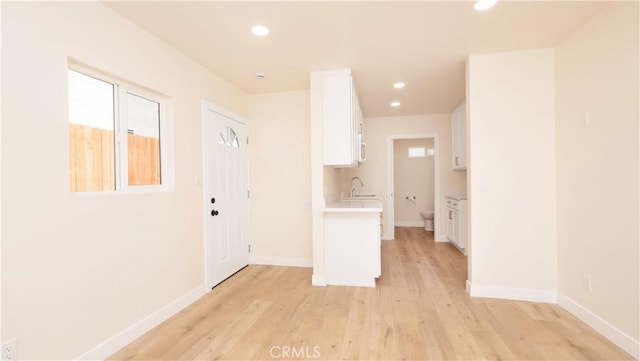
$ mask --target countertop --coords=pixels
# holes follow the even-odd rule
[[[381,200],[342,200],[340,201],[327,201],[326,206],[321,210],[324,212],[361,212],[359,213],[368,212],[383,212]]]
[[[467,195],[462,193],[448,193],[444,195],[446,196],[445,197],[451,198],[459,201],[462,200],[467,200]]]

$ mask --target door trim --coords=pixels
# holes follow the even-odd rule
[[[443,238],[442,228],[440,225],[440,215],[441,211],[440,196],[440,156],[439,133],[427,133],[425,134],[409,134],[393,135],[387,136],[386,145],[387,167],[386,171],[387,181],[387,187],[386,192],[387,204],[385,212],[385,231],[382,237],[385,240],[393,240],[395,236],[394,221],[395,217],[394,212],[394,194],[395,190],[394,177],[394,140],[432,138],[434,141],[434,227],[435,229],[434,238],[436,242],[441,242]]]
[[[201,201],[202,207],[201,211],[203,224],[203,237],[204,283],[207,293],[214,286],[209,278],[209,271],[211,267],[210,261],[207,256],[209,248],[208,241],[208,231],[206,226],[208,217],[206,210],[208,205],[208,196],[205,192],[204,182],[205,178],[206,142],[205,125],[208,111],[212,111],[226,117],[238,122],[246,126],[248,136],[250,129],[249,122],[243,117],[239,115],[203,99],[201,109],[201,168],[195,182],[201,187]],[[250,211],[251,203],[249,197],[247,200],[247,242],[249,246],[251,245],[250,218]],[[247,186],[250,191],[250,151],[249,144],[245,144],[247,151]],[[252,258],[249,256],[249,265]]]

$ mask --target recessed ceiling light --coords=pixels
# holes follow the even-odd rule
[[[403,82],[397,82],[393,84],[393,87],[396,89],[400,89],[405,87],[405,83]]]
[[[391,107],[398,107],[400,106],[400,102],[396,101],[392,102],[390,104]]]
[[[497,1],[498,0],[478,0],[474,5],[474,9],[478,11],[482,11],[487,10],[491,8],[496,5]]]
[[[267,35],[269,34],[269,30],[267,27],[260,25],[256,25],[251,28],[251,31],[254,35],[262,37]]]
[[[261,72],[258,72],[255,74],[256,78],[261,79],[265,79],[266,77],[265,73]]]

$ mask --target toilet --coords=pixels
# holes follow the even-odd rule
[[[428,231],[433,231],[434,229],[434,211],[422,211],[420,213],[425,223],[425,227],[424,229]]]

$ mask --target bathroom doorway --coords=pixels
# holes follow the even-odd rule
[[[433,231],[434,201],[434,151],[433,138],[422,138],[420,139],[399,139],[394,141],[394,219],[394,227],[425,227],[429,231]]]
[[[428,212],[432,212],[434,236],[435,241],[442,239],[443,231],[439,226],[440,214],[439,206],[440,200],[438,134],[433,134],[392,135],[387,138],[387,197],[385,230],[387,231],[384,239],[395,239],[395,227],[425,227],[425,220],[422,213],[429,216]]]

